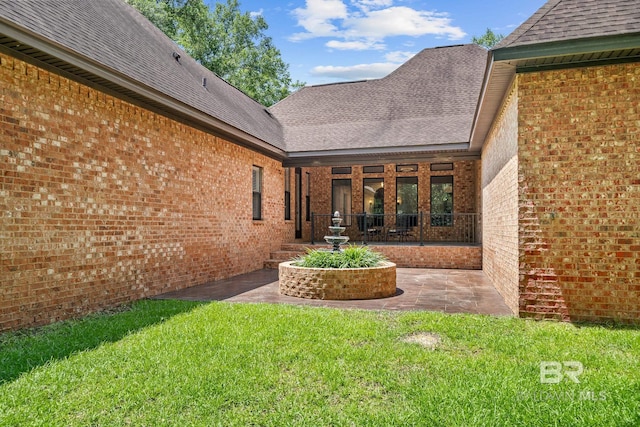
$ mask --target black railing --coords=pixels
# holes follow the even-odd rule
[[[420,212],[413,214],[371,214],[363,213],[342,215],[343,219],[342,226],[346,227],[342,235],[349,236],[351,243],[375,243],[379,242],[394,243],[419,243],[420,245],[437,242],[477,244],[477,229],[479,214],[473,213],[436,214]],[[328,234],[331,223],[332,214],[321,214],[311,213],[311,244],[324,243],[324,236]]]

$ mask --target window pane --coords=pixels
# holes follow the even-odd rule
[[[417,172],[418,170],[418,165],[416,164],[410,164],[406,165],[396,165],[396,171],[399,172]]]
[[[350,217],[346,216],[351,214],[351,202],[352,196],[351,183],[351,179],[336,179],[332,181],[332,213],[339,210],[341,216],[345,217],[345,221],[342,225],[349,225],[346,223],[350,222]]]
[[[257,166],[253,166],[252,171],[252,187],[254,192],[261,192],[262,190],[262,168]]]
[[[417,214],[418,210],[418,177],[397,177],[397,214]]]
[[[284,170],[285,174],[284,179],[285,191],[290,191],[290,168],[285,168]]]
[[[290,190],[290,168],[285,168],[284,171],[285,172],[284,177],[284,187],[285,191],[284,198],[284,220],[291,220],[291,205],[290,201],[291,197]]]
[[[257,166],[253,166],[252,171],[252,189],[253,197],[252,201],[253,219],[256,220],[262,219],[261,214],[261,203],[262,181],[262,168]]]
[[[364,203],[363,210],[368,214],[384,214],[384,182],[382,178],[363,179],[363,197]]]
[[[306,221],[310,221],[310,173],[306,172],[306,184],[307,182],[306,189],[305,203],[306,209]]]
[[[397,225],[400,227],[413,227],[417,226],[418,220],[418,177],[398,177],[396,181],[396,201]]]
[[[453,176],[435,176],[431,178],[431,226],[453,226]]]
[[[363,169],[363,173],[384,173],[384,166],[380,165],[381,166],[364,166]]]
[[[291,218],[291,202],[290,204],[291,195],[289,191],[285,191],[284,208],[285,210],[284,215],[284,219],[286,220],[290,220]]]
[[[260,220],[261,218],[261,194],[259,193],[255,193],[254,191],[253,196],[253,219],[256,220]]]
[[[351,167],[333,167],[332,170],[332,174],[351,174]]]
[[[430,165],[430,170],[433,171],[443,171],[452,170],[454,169],[453,164],[454,163],[434,163]]]

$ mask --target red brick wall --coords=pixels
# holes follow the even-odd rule
[[[396,263],[397,267],[418,268],[457,269],[479,270],[482,269],[482,256],[483,248],[479,246],[455,245],[427,245],[423,246],[379,245],[372,243],[370,246],[372,250],[382,253],[391,261]]]
[[[520,313],[524,316],[570,320],[601,320],[638,321],[640,317],[640,145],[638,141],[640,137],[640,66],[636,63],[522,74],[518,76],[519,92],[519,120],[518,151],[520,239]]]
[[[0,54],[0,330],[42,324],[159,293],[198,284],[261,268],[264,260],[284,241],[293,239],[293,224],[285,224],[283,211],[284,173],[279,162],[244,148],[6,56]],[[264,167],[263,221],[252,221],[251,165]]]
[[[482,222],[483,270],[503,297],[507,305],[517,314],[519,308],[519,272],[518,249],[518,170],[517,147],[518,136],[517,121],[518,114],[517,91],[514,86],[503,107],[484,145],[482,155]]]

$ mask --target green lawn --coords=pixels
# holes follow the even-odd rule
[[[228,425],[315,426],[342,425],[436,425],[482,426],[541,425],[640,426],[640,329],[576,325],[470,315],[450,315],[428,312],[384,312],[346,311],[282,305],[140,301],[127,310],[0,336],[0,425],[87,426],[143,425],[148,426]],[[562,371],[546,368],[542,377],[546,381],[560,380],[557,384],[541,382],[540,362],[580,362],[584,371],[578,375],[579,365],[568,363]],[[415,342],[424,337],[433,348]],[[569,376],[576,371],[577,384]]]

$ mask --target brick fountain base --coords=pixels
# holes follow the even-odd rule
[[[379,267],[345,269],[311,268],[294,266],[292,261],[279,263],[279,290],[281,294],[300,298],[334,300],[367,299],[383,298],[395,295],[396,291],[396,264],[389,262],[384,262]]]

